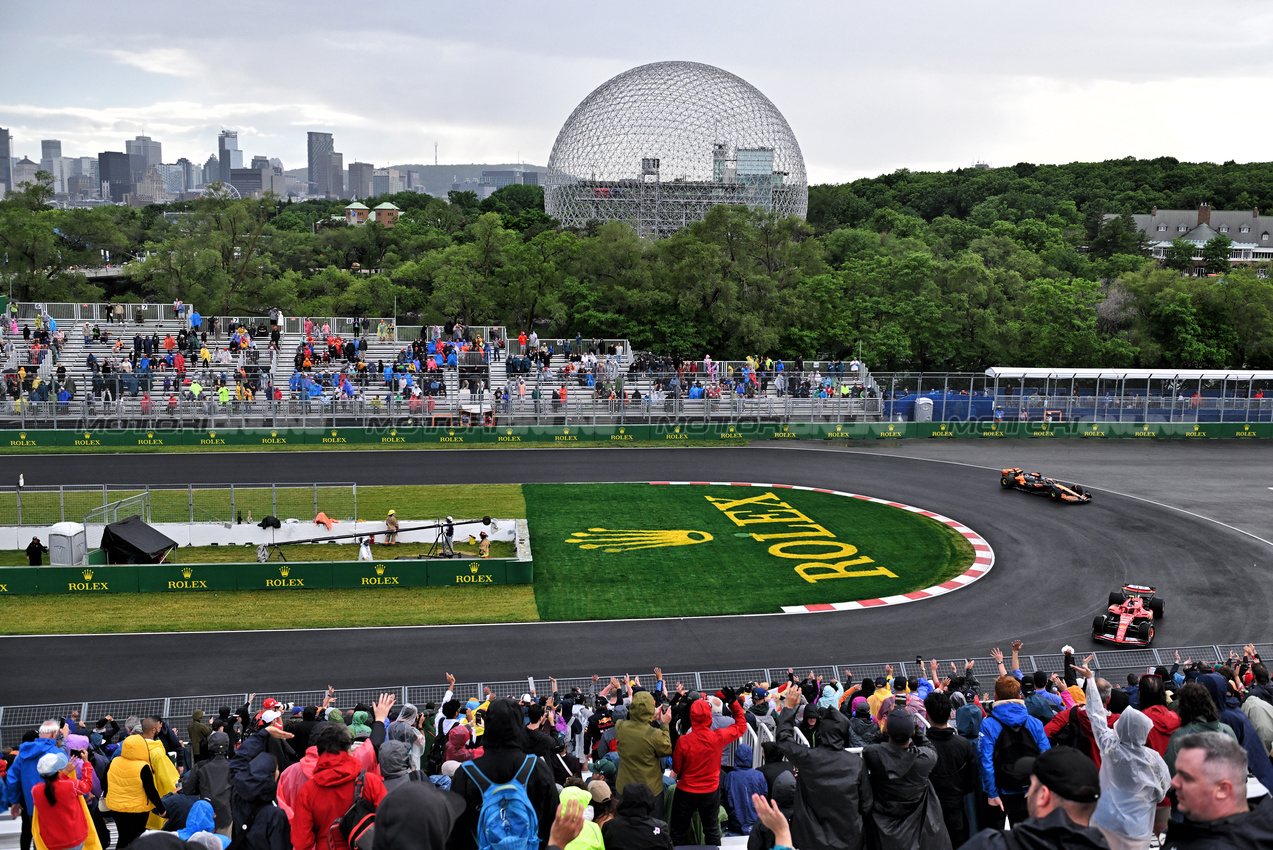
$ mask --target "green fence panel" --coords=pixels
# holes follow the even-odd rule
[[[533,561],[505,561],[506,579],[506,584],[532,584],[534,579]]]
[[[249,563],[236,565],[237,587],[242,590],[263,590],[313,588],[328,588],[332,586],[333,562],[284,562],[272,561],[263,564]]]
[[[472,444],[484,442],[482,428],[476,428],[457,426],[455,427],[429,427],[422,429],[421,442],[439,444]]]
[[[334,562],[331,587],[346,588],[371,588],[401,586],[415,587],[428,585],[428,561],[419,559],[398,560]]]
[[[9,568],[0,568],[0,595],[22,595],[39,593],[39,574],[43,568],[31,567],[11,567]]]
[[[1109,437],[1141,439],[1155,439],[1160,436],[1163,423],[1144,423],[1119,422],[1108,424]]]
[[[110,445],[133,448],[139,447],[146,448],[155,448],[175,446],[179,447],[184,444],[182,433],[178,431],[151,429],[146,430],[126,430],[118,432],[120,436],[118,441],[112,441]]]
[[[418,426],[408,426],[373,429],[367,429],[367,443],[389,446],[404,445],[415,445],[423,443],[424,429]]]
[[[237,570],[235,564],[165,564],[138,566],[137,571],[139,592],[169,592],[228,591],[237,589]]]
[[[86,594],[132,592],[138,592],[138,565],[119,565],[115,566],[71,567],[39,567],[38,582],[39,593]]]
[[[476,559],[467,561],[455,560],[440,560],[428,562],[428,585],[433,586],[453,586],[475,584],[505,584],[507,580],[507,571],[506,562],[501,560]]]

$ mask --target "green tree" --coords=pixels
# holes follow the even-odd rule
[[[1165,252],[1164,265],[1168,268],[1182,272],[1193,267],[1193,258],[1197,249],[1194,244],[1181,238],[1175,238]]]
[[[1218,234],[1205,243],[1201,252],[1205,267],[1208,272],[1214,274],[1223,274],[1229,271],[1232,240],[1224,234]]]

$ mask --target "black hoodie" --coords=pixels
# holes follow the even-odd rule
[[[667,823],[654,817],[655,798],[651,790],[643,783],[631,783],[624,788],[617,804],[616,816],[602,825],[601,830],[606,848],[621,848],[625,850],[671,850],[673,846],[670,827]]]
[[[794,739],[794,710],[784,709],[777,719],[777,745],[784,755],[795,767],[797,774],[797,796],[791,824],[794,846],[801,848],[825,848],[829,850],[859,850],[863,845],[865,823],[873,808],[873,794],[864,762],[860,756],[845,751],[848,721],[839,711],[828,712],[829,716],[819,720],[817,746],[809,749]]]
[[[464,811],[465,804],[461,797],[438,789],[430,782],[407,782],[396,788],[383,798],[377,809],[374,846],[375,850],[443,850],[455,822]]]

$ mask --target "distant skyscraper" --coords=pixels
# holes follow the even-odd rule
[[[253,169],[267,169],[271,168],[270,162],[268,157],[261,155],[253,156],[249,167]]]
[[[103,187],[102,196],[104,200],[108,199],[116,203],[123,203],[124,195],[132,193],[134,183],[132,176],[131,162],[128,154],[121,152],[103,152],[98,155],[99,174]]]
[[[154,141],[151,137],[138,135],[135,139],[125,141],[126,153],[129,155],[135,182],[139,181],[149,167],[161,165],[162,161],[161,143]]]
[[[210,155],[203,167],[199,182],[204,185],[214,182],[220,179],[220,165],[217,155]]]
[[[373,174],[375,170],[373,164],[361,162],[353,162],[348,167],[348,190],[351,198],[356,199],[371,197],[373,193]]]
[[[60,140],[41,140],[41,160],[47,160],[62,156],[62,148]]]
[[[218,179],[226,183],[230,183],[231,169],[242,168],[242,153],[238,147],[237,131],[223,131],[218,136],[219,160],[219,172]]]
[[[0,128],[0,199],[3,199],[5,193],[13,189],[14,185],[12,165],[12,137],[7,128]]]
[[[183,177],[183,187],[182,191],[193,191],[199,183],[202,182],[199,178],[199,168],[192,162],[183,156],[177,160],[176,165],[181,166]]]
[[[339,152],[332,152],[326,155],[327,169],[327,182],[328,188],[327,197],[340,198],[344,196],[345,192],[344,180],[345,172],[343,161],[343,154]]]
[[[331,160],[327,158],[336,148],[336,143],[332,138],[330,132],[310,132],[307,146],[309,155],[308,163],[309,175],[309,193],[326,197],[331,195]]]
[[[71,178],[81,176],[86,178],[88,197],[100,197],[100,179],[97,159],[93,157],[77,157],[68,159],[71,164],[70,172]],[[70,191],[70,181],[68,177],[68,191]]]

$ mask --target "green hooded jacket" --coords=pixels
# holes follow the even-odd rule
[[[657,798],[663,791],[661,759],[672,755],[672,748],[668,726],[664,724],[653,723],[655,708],[652,695],[646,691],[640,691],[633,697],[629,710],[629,719],[616,723],[615,732],[619,762],[616,787],[621,789],[634,782],[645,784]]]

